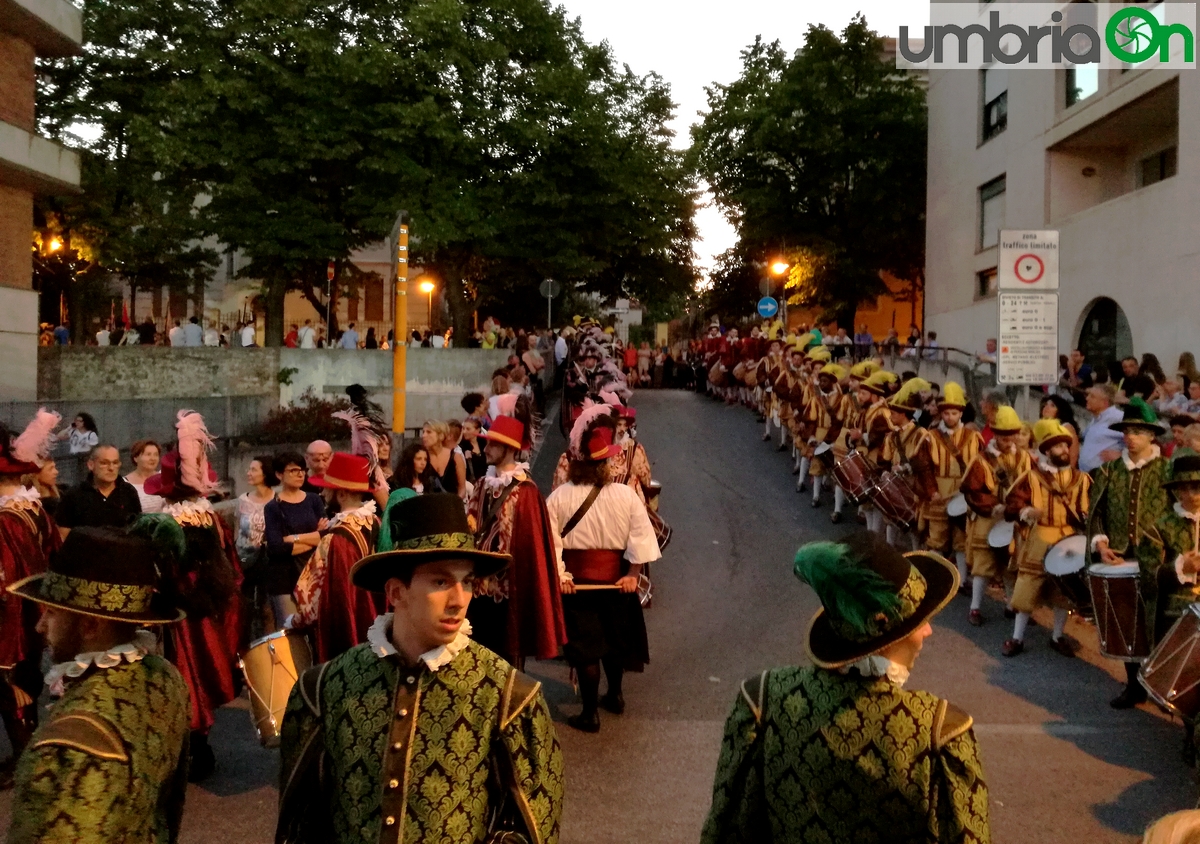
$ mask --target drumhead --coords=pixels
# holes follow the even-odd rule
[[[1095,564],[1088,567],[1088,574],[1091,576],[1116,578],[1137,576],[1139,572],[1139,566],[1137,562],[1127,562],[1118,564]]]
[[[968,512],[968,507],[964,493],[958,493],[947,503],[947,515],[951,517],[959,517],[964,515]]]
[[[246,650],[247,652],[271,641],[285,638],[292,633],[297,633],[299,632],[285,629],[281,629],[251,642]]]
[[[1044,560],[1044,566],[1047,573],[1056,576],[1062,576],[1075,573],[1083,569],[1086,563],[1087,539],[1084,534],[1077,534],[1062,539],[1049,549]]]
[[[1003,521],[999,521],[989,530],[988,537],[988,543],[991,548],[1005,548],[1009,546],[1012,541],[1015,528],[1015,522]]]

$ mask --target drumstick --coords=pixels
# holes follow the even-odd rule
[[[614,584],[610,585],[600,584],[579,584],[575,586],[576,591],[616,590],[620,590],[620,587]]]

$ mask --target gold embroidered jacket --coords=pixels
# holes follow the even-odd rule
[[[808,667],[774,669],[744,684],[726,726],[714,787],[712,807],[702,834],[701,844],[788,844],[792,842],[930,844],[987,844],[990,840],[988,798],[970,716],[929,693],[903,690],[889,680]]]
[[[38,728],[18,763],[9,844],[91,844],[101,842],[150,842],[166,844],[177,839],[185,799],[187,758],[184,743],[188,731],[190,706],[187,686],[176,668],[160,657],[148,654],[141,661],[89,672],[67,684],[63,697],[53,708],[49,720]]]
[[[516,808],[533,837],[530,844],[553,844],[558,840],[563,791],[563,759],[550,715],[538,684],[483,647],[471,642],[437,669],[405,666],[397,655],[380,656],[366,643],[306,672],[293,689],[282,727],[280,809],[276,841],[321,844],[422,844],[468,844],[484,840],[490,813],[501,802],[492,769],[501,764],[511,764],[519,793]]]

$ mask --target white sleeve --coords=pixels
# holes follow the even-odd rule
[[[561,527],[556,506],[546,506],[549,517],[549,523],[554,550],[556,566],[560,580],[569,576],[566,572],[563,560],[563,543],[561,535]],[[547,498],[547,504],[552,503]]]
[[[661,552],[644,504],[630,487],[622,485],[622,489],[628,491],[629,520],[630,528],[625,557],[632,564],[645,564],[661,558]]]

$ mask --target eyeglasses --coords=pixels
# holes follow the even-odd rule
[[[302,474],[306,471],[304,468],[293,466],[287,467],[284,471],[285,474],[290,474],[297,473]]]

